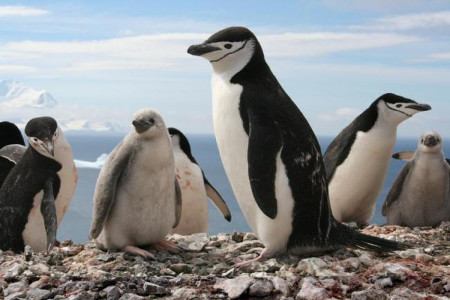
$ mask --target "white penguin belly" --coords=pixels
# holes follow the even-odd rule
[[[353,221],[363,223],[368,222],[374,211],[376,201],[384,183],[396,137],[395,131],[390,131],[374,128],[368,132],[358,132],[354,143],[346,160],[337,168],[329,185],[330,202],[333,214],[338,221],[347,222]]]
[[[207,196],[204,184],[203,177],[201,170],[198,166],[190,161],[188,157],[181,151],[175,151],[174,155],[176,170],[176,174],[182,193],[182,207],[181,218],[178,226],[172,229],[172,233],[186,235],[208,231],[208,207]]]
[[[175,189],[174,185],[175,173],[170,155],[167,151],[161,151],[155,147],[144,147],[137,156],[132,166],[128,168],[117,185],[115,201],[106,221],[102,232],[98,239],[103,244],[110,249],[121,249],[127,245],[147,245],[156,243],[162,240],[171,229],[175,222]],[[167,155],[167,159],[154,156],[163,153]],[[155,163],[164,162],[164,165],[155,165]]]
[[[249,178],[247,156],[249,139],[244,129],[239,110],[240,95],[243,89],[241,85],[231,84],[227,80],[223,80],[217,75],[213,75],[213,114],[215,135],[223,164],[234,193],[241,209],[249,225],[269,251],[278,252],[286,250],[287,243],[292,230],[292,214],[294,202],[284,167],[278,153],[277,160],[277,170],[275,186],[278,213],[275,219],[271,219],[264,214],[257,205],[252,193]]]
[[[44,222],[40,207],[41,205],[43,195],[43,191],[41,191],[34,197],[33,206],[28,216],[28,220],[25,227],[24,231],[22,233],[22,237],[24,241],[25,245],[29,246],[35,251],[42,251],[47,250],[47,240]]]

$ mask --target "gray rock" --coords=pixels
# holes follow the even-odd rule
[[[232,279],[228,279],[224,280],[217,279],[215,286],[214,284],[214,289],[217,289],[222,290],[232,299],[234,299],[240,297],[249,288],[251,284],[253,284],[255,280],[249,276],[247,275],[240,275],[240,276]]]
[[[51,294],[52,293],[48,290],[36,288],[32,289],[27,292],[27,298],[35,300],[44,300],[50,298]]]
[[[26,297],[26,292],[24,291],[20,291],[22,292],[18,292],[8,295],[10,296],[5,297],[5,300],[12,300],[21,299]]]
[[[383,278],[379,279],[374,283],[378,286],[382,288],[391,287],[393,286],[393,282],[392,282],[391,278],[387,277],[389,278]]]
[[[23,273],[26,268],[27,267],[23,264],[19,263],[15,263],[8,269],[7,273],[5,277],[9,278],[21,276],[20,275]]]
[[[144,297],[131,293],[127,293],[123,295],[120,299],[121,300],[143,300],[144,298]]]
[[[24,249],[24,257],[26,261],[30,261],[33,255],[33,251],[29,245],[26,245]]]
[[[368,289],[366,290],[360,291],[356,291],[351,294],[351,299],[354,300],[373,300],[371,299],[378,300],[387,300],[388,296],[384,291],[376,289]]]
[[[176,235],[176,234],[172,236],[176,241],[179,247],[186,250],[198,252],[202,250],[205,245],[208,244],[209,240],[206,233],[197,233],[199,234],[194,234],[187,236]]]
[[[337,276],[337,274],[331,270],[329,268],[328,264],[323,260],[319,258],[315,257],[310,257],[312,258],[307,258],[302,260],[298,263],[297,268],[300,272],[306,275],[310,275],[318,277],[332,277]]]
[[[99,261],[106,262],[114,261],[115,259],[116,258],[112,255],[107,253],[102,253],[104,254],[100,254],[95,258]]]
[[[392,292],[390,300],[421,300],[426,298],[425,295],[423,294],[418,293],[414,292],[408,288],[400,288]],[[431,297],[429,298],[426,299],[432,299]]]
[[[273,282],[271,282],[267,280],[258,280],[252,284],[249,288],[249,296],[260,297],[265,297],[271,294],[272,291],[274,287],[272,283]]]
[[[175,272],[178,273],[191,273],[192,270],[190,266],[186,264],[182,263],[178,263],[170,266],[170,269]]]
[[[14,294],[18,292],[20,292],[25,291],[28,287],[28,283],[23,281],[19,281],[14,283],[9,284],[7,288],[4,291],[4,295],[6,296]]]
[[[122,293],[121,289],[119,287],[115,286],[109,286],[102,290],[106,293],[107,300],[117,300],[121,297]]]
[[[286,280],[283,279],[278,277],[271,277],[268,279],[270,279],[275,289],[276,290],[285,296],[289,294],[289,287],[286,281]]]
[[[49,268],[48,266],[41,263],[37,263],[39,264],[32,265],[30,268],[31,271],[35,274],[40,276],[43,275],[49,275]]]
[[[163,295],[168,295],[170,294],[170,290],[168,289],[153,283],[147,282],[145,282],[144,285],[144,291],[146,294],[162,296]]]
[[[208,298],[203,297],[199,297],[197,290],[192,288],[178,288],[173,290],[172,295],[169,299],[180,300],[206,299]]]
[[[329,296],[325,288],[321,287],[317,280],[315,278],[311,277],[307,277],[302,280],[301,288],[300,292],[296,295],[296,300],[316,300],[329,299]]]
[[[82,291],[74,295],[72,295],[66,300],[89,300],[93,299],[92,295],[85,291]]]
[[[408,278],[408,276],[412,274],[412,271],[408,268],[400,264],[396,263],[380,263],[374,267],[375,271],[377,271],[379,275],[383,276],[384,277],[389,277],[393,280],[397,280],[404,281]]]

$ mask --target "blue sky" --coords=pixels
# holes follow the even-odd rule
[[[37,89],[46,89],[59,102],[55,108],[21,108],[1,107],[2,119],[10,119],[19,122],[38,115],[51,115],[60,121],[85,120],[116,123],[127,127],[135,110],[144,107],[152,107],[161,112],[167,124],[191,133],[212,132],[210,78],[211,68],[205,60],[189,56],[185,51],[190,44],[201,42],[211,34],[225,27],[236,25],[247,26],[257,35],[265,51],[267,61],[284,88],[304,113],[318,135],[334,136],[382,93],[391,92],[432,105],[432,111],[417,115],[400,126],[399,136],[418,137],[424,130],[435,130],[450,138],[450,98],[450,2],[446,0],[366,0],[283,1],[232,1],[0,1],[0,79],[15,79]]]

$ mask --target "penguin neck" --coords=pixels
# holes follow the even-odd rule
[[[60,170],[62,166],[59,162],[52,158],[43,155],[36,150],[31,146],[29,146],[27,150],[32,158],[34,163],[40,168],[51,170],[55,171],[56,172]]]

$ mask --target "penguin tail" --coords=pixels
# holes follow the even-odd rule
[[[382,253],[383,252],[389,252],[399,250],[405,250],[413,247],[405,243],[398,242],[361,233],[351,228],[336,221],[330,233],[330,237],[333,237],[335,243],[340,244],[344,246],[351,246],[366,250]]]

